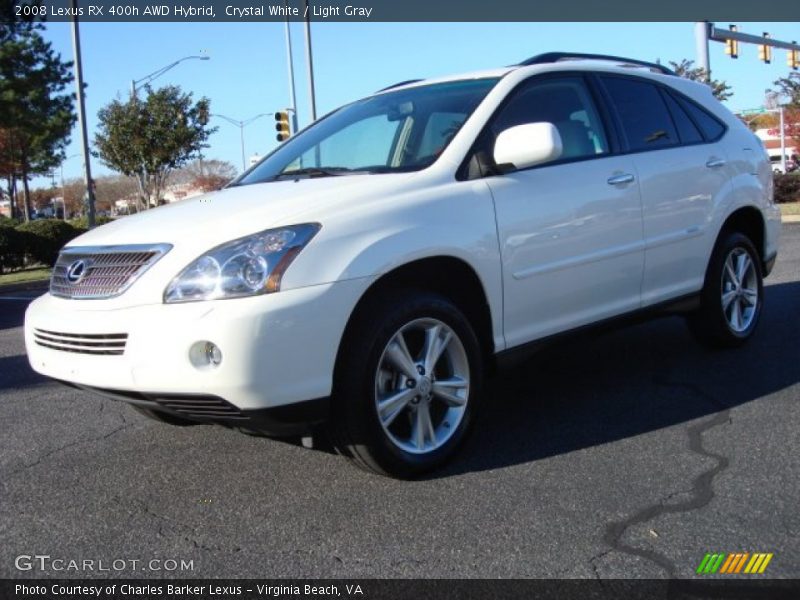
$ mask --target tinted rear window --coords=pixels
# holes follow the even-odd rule
[[[616,77],[601,77],[619,117],[630,150],[637,151],[664,148],[679,144],[679,138],[666,105],[657,87],[647,82],[628,78]]]
[[[684,109],[691,117],[700,129],[707,141],[714,141],[720,138],[725,131],[725,126],[715,117],[694,103],[680,96],[676,96],[677,100]]]
[[[685,111],[670,94],[664,92],[664,98],[667,104],[676,126],[682,143],[689,144],[700,143],[704,141],[704,137]]]

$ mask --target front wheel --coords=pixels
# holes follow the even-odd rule
[[[473,329],[461,311],[445,297],[425,292],[396,292],[375,300],[362,309],[347,337],[341,354],[334,397],[334,440],[339,448],[362,466],[379,473],[406,478],[416,476],[440,466],[452,457],[468,432],[479,400],[482,368],[479,344]]]
[[[738,232],[724,232],[713,252],[706,274],[705,284],[701,294],[701,308],[689,318],[690,327],[700,341],[714,347],[734,347],[743,344],[754,334],[763,305],[763,284],[759,256],[750,239]]]

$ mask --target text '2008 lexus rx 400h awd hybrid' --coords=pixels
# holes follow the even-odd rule
[[[211,422],[278,436],[300,434],[323,425],[341,451],[372,471],[410,478],[450,460],[476,420],[484,372],[500,358],[548,337],[636,312],[680,305],[700,340],[718,346],[738,346],[753,335],[763,304],[762,281],[776,260],[780,222],[773,200],[770,161],[756,136],[713,97],[709,87],[677,77],[662,66],[614,57],[549,53],[511,67],[434,80],[403,82],[336,110],[293,137],[221,191],[123,218],[84,234],[61,249],[48,292],[28,307],[25,325],[27,351],[33,369],[52,378],[129,403],[153,419],[175,424]]]

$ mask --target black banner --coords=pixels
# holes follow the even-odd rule
[[[721,579],[697,580],[392,580],[285,580],[234,579],[230,580],[102,580],[48,580],[44,579],[14,580],[0,580],[0,598],[18,600],[39,598],[49,600],[254,600],[258,599],[303,600],[418,600],[425,599],[448,600],[492,600],[531,599],[552,600],[593,599],[604,600],[713,599],[796,600],[800,595],[800,580],[752,580],[738,581]]]
[[[239,0],[78,0],[74,9],[71,0],[14,0],[16,14],[32,15],[51,21],[69,21],[75,16],[86,22],[211,22],[300,21],[307,19],[318,22],[439,22],[590,21],[621,22],[660,21],[800,21],[800,3],[795,0],[673,0],[661,2],[622,0],[572,0],[568,3],[512,0],[436,0],[309,0],[308,4],[303,0],[278,0],[243,2]]]

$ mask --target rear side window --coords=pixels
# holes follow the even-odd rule
[[[664,92],[663,96],[671,114],[681,140],[682,144],[690,144],[701,143],[704,141],[704,137],[689,117],[685,111],[669,93]]]
[[[676,99],[691,117],[700,129],[707,141],[715,141],[721,137],[725,131],[725,126],[715,117],[705,110],[701,108],[696,104],[680,96],[676,96]]]
[[[657,87],[647,82],[623,77],[601,77],[619,118],[630,150],[634,151],[653,150],[678,145],[680,140],[667,107]]]

